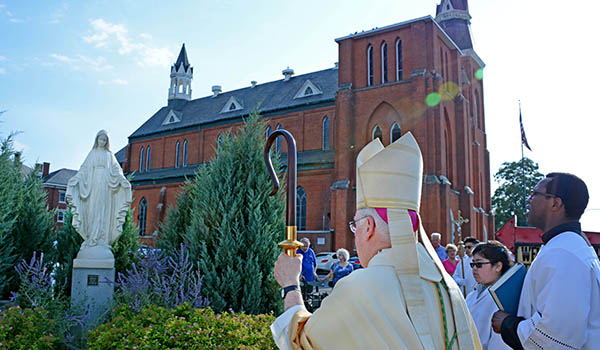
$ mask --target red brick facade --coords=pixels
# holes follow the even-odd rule
[[[306,230],[319,232],[300,232],[299,236],[309,236],[316,251],[328,251],[343,247],[352,251],[354,247],[353,237],[348,228],[355,206],[355,159],[361,148],[372,140],[373,130],[378,126],[381,130],[384,146],[390,143],[392,125],[399,124],[402,134],[411,130],[422,148],[424,161],[424,180],[421,214],[427,232],[441,232],[445,243],[449,241],[452,227],[450,210],[455,217],[459,208],[470,221],[462,227],[463,236],[470,235],[484,239],[484,229],[490,234],[495,231],[491,209],[489,157],[486,143],[482,81],[475,77],[482,64],[478,57],[460,50],[430,16],[371,31],[338,39],[339,49],[338,89],[334,104],[264,116],[273,131],[278,125],[294,134],[299,152],[322,150],[323,141],[323,118],[328,117],[330,124],[329,144],[333,154],[333,167],[299,169],[298,186],[305,188],[307,201]],[[191,165],[208,162],[214,157],[218,135],[241,124],[232,123],[169,135],[129,141],[124,166],[126,172],[139,171],[140,149],[151,147],[150,169],[175,168],[176,143],[188,141],[187,163]],[[165,206],[174,206],[180,183],[157,180],[134,186],[134,217],[138,218],[140,199],[147,199],[146,230],[147,236],[156,230],[165,212],[158,209],[161,188],[166,187]],[[387,83],[382,83],[382,45],[387,44]],[[396,41],[401,39],[402,57],[402,74],[397,78]],[[373,83],[368,85],[368,46],[372,48]],[[427,104],[426,99],[431,93],[439,93],[441,102]],[[325,244],[316,244],[317,238],[324,238]],[[331,226],[333,234],[327,233]]]

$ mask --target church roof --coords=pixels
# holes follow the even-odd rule
[[[75,170],[63,168],[52,172],[47,175],[42,179],[44,186],[62,186],[66,187],[68,181],[78,172]]]
[[[144,137],[159,133],[168,133],[180,129],[227,121],[248,115],[258,108],[262,114],[328,102],[334,103],[338,85],[338,72],[337,68],[333,68],[291,77],[287,82],[283,79],[254,86],[221,93],[216,96],[209,96],[190,101],[180,100],[172,100],[169,105],[161,108],[131,135],[130,138]],[[301,98],[294,98],[308,79],[323,93]],[[180,113],[181,117],[179,122],[165,124],[163,123],[171,109]],[[224,107],[232,97],[241,103],[243,108],[230,111],[224,111]]]
[[[453,9],[457,10],[461,10],[468,11],[468,1],[466,0],[448,0],[450,3]],[[436,6],[436,16],[440,14],[440,12],[443,12],[444,10],[441,6],[445,3],[442,0],[440,4]]]
[[[124,162],[126,158],[126,154],[125,153],[127,146],[125,146],[114,154],[116,159],[119,164],[120,162],[120,164]]]
[[[187,53],[185,48],[185,44],[183,44],[176,62],[175,65],[175,69],[177,70],[182,63],[184,66],[184,71],[187,71],[190,65],[187,57]]]

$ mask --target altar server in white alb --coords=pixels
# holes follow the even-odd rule
[[[386,148],[376,139],[363,148],[357,158],[356,196],[357,208],[349,229],[354,233],[355,244],[361,264],[365,266],[340,280],[316,312],[312,315],[304,308],[302,297],[297,287],[301,265],[300,257],[279,256],[274,269],[275,278],[284,289],[284,312],[271,327],[277,345],[282,349],[408,349],[412,350],[427,349],[436,350],[481,349],[475,326],[456,283],[445,271],[423,228],[419,226],[418,210],[420,202],[422,179],[422,158],[420,150],[412,134],[408,133]]]
[[[514,349],[550,349],[563,350],[584,349],[588,350],[600,348],[600,264],[596,253],[581,228],[579,220],[587,205],[589,197],[585,183],[575,175],[563,173],[551,173],[538,183],[528,200],[526,215],[529,223],[544,232],[542,239],[544,244],[532,264],[526,275],[519,304],[518,315],[514,316],[501,311],[495,313],[492,320],[494,331],[500,332],[504,341]]]
[[[472,261],[472,250],[479,242],[476,238],[472,237],[466,237],[464,241],[464,251],[463,255],[458,263],[455,271],[453,277],[459,287],[465,296],[465,297],[471,292],[475,289],[476,283],[473,275],[473,271],[470,265]]]

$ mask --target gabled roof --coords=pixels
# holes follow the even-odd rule
[[[117,162],[121,164],[122,163],[125,161],[126,157],[125,153],[127,146],[124,147],[114,154],[117,161]]]
[[[42,179],[44,186],[62,186],[66,187],[67,183],[77,172],[76,170],[63,168],[50,173]]]
[[[160,109],[132,134],[129,138],[145,137],[153,134],[201,125],[240,117],[252,113],[254,109],[259,107],[262,114],[281,110],[326,102],[334,102],[338,86],[338,69],[332,68],[297,76],[291,77],[288,81],[280,80],[222,93],[216,96],[209,96],[189,101],[177,101],[178,105],[165,106]],[[293,99],[297,92],[303,85],[307,79],[320,88],[323,93],[300,99]],[[220,113],[224,105],[232,97],[243,102],[243,108],[229,113]],[[177,109],[180,113],[181,121],[173,124],[161,125],[171,109]]]

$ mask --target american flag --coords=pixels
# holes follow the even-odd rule
[[[520,116],[519,114],[520,122],[521,140],[523,145],[528,149],[531,151],[531,149],[528,143],[525,133],[522,121],[522,117],[521,112],[520,110]]]

